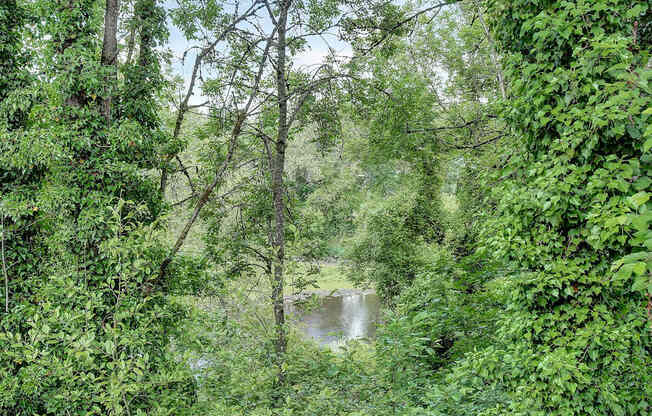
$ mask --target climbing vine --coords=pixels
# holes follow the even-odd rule
[[[502,363],[489,372],[500,379],[510,401],[492,415],[510,410],[511,414],[584,415],[642,415],[650,413],[652,332],[646,309],[650,287],[650,223],[652,219],[650,197],[652,130],[650,126],[650,45],[638,30],[649,22],[650,12],[647,2],[611,1],[489,1],[490,20],[497,43],[505,55],[504,64],[511,86],[510,97],[503,115],[519,145],[500,176],[498,212],[487,247],[499,257],[509,259],[516,271],[508,317],[500,333],[505,346],[484,358],[499,357]]]

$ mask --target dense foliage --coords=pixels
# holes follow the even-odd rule
[[[164,205],[155,181],[143,172],[157,166],[157,152],[166,140],[158,127],[155,103],[159,61],[152,59],[154,43],[164,38],[159,28],[162,17],[141,19],[140,64],[122,67],[120,82],[107,83],[106,74],[116,70],[99,62],[102,4],[96,1],[66,2],[46,1],[2,5],[2,52],[11,58],[3,61],[3,120],[0,143],[0,213],[2,217],[3,265],[8,283],[6,312],[3,304],[0,337],[0,412],[6,414],[157,414],[182,413],[194,399],[194,383],[185,367],[179,364],[168,349],[175,324],[184,310],[171,304],[162,294],[167,282],[158,281],[157,265],[163,253],[158,222]],[[116,101],[110,125],[100,112],[99,101],[121,90],[125,92]],[[158,10],[153,2],[136,2],[149,13]],[[31,68],[39,77],[30,77],[24,72]]]
[[[447,377],[448,387],[434,389],[433,404],[435,414],[573,414],[616,414],[641,415],[649,413],[651,340],[650,318],[646,308],[649,297],[649,249],[643,241],[649,241],[649,115],[644,112],[649,106],[649,45],[637,36],[637,26],[649,15],[647,4],[626,2],[491,2],[490,11],[496,39],[505,56],[506,76],[511,82],[511,98],[502,113],[519,145],[495,180],[501,183],[494,194],[498,204],[482,244],[514,269],[509,285],[511,293],[495,344],[469,357]]]
[[[369,0],[223,2],[218,0],[5,0],[0,7],[0,413],[11,415],[448,415],[649,415],[652,411],[652,248],[650,58],[652,11],[646,1],[477,0],[393,2]],[[319,347],[299,331],[286,302],[298,300],[302,308],[319,308],[320,298],[298,295],[304,290],[343,288],[373,288],[383,301],[382,317],[373,340],[342,342],[330,349]],[[331,38],[351,46],[342,56],[330,45],[318,65],[303,64],[314,46]],[[176,48],[179,60],[171,61],[168,46]],[[182,78],[170,74],[189,64]]]
[[[536,5],[517,1],[490,5],[497,41],[506,54],[507,76],[512,79],[512,99],[504,116],[522,147],[505,169],[496,224],[497,233],[487,245],[522,270],[515,278],[515,290],[510,303],[510,322],[502,329],[505,355],[500,355],[509,375],[503,380],[510,393],[510,411],[526,414],[647,414],[650,410],[650,372],[652,345],[649,318],[645,310],[649,289],[650,252],[635,247],[650,237],[649,194],[650,156],[649,115],[643,113],[649,106],[649,46],[636,36],[638,21],[649,13],[647,2],[540,2]],[[625,256],[631,260],[633,252],[638,262],[615,263]],[[638,221],[631,221],[630,214],[640,214]]]

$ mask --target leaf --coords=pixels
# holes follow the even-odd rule
[[[639,276],[644,274],[646,272],[647,268],[647,266],[645,262],[638,262],[633,265],[633,272],[637,275]]]
[[[649,177],[645,176],[638,178],[634,183],[634,188],[638,191],[649,189],[650,185],[652,181]]]
[[[614,276],[617,280],[623,280],[627,279],[632,276],[633,268],[633,264],[624,264],[618,271]]]
[[[634,208],[638,208],[649,200],[650,194],[647,192],[642,191],[633,195],[629,198],[628,199]]]
[[[637,291],[647,291],[647,287],[650,281],[650,279],[646,276],[638,276],[635,280],[634,284],[632,286],[632,290]]]
[[[652,146],[652,136],[645,141],[645,142],[643,146],[643,152],[648,152]],[[647,132],[646,130],[646,134],[647,136]]]

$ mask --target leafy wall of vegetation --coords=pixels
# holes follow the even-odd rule
[[[0,200],[2,307],[0,318],[0,414],[349,415],[649,415],[652,384],[651,176],[650,70],[651,10],[645,1],[473,0],[396,5],[383,1],[255,2],[233,12],[219,0],[181,0],[169,15],[197,52],[193,77],[209,100],[206,111],[193,113],[191,86],[183,99],[170,92],[185,82],[165,79],[161,49],[167,37],[166,11],[158,0],[111,1],[9,0],[0,3]],[[372,345],[353,342],[336,353],[318,348],[284,323],[282,283],[289,277],[295,290],[318,283],[320,266],[341,267],[356,284],[374,287],[387,305],[383,322]],[[327,31],[333,23],[353,45],[354,59],[338,62],[334,55],[314,73],[291,64],[307,46],[300,31]],[[206,224],[192,236],[198,249],[191,255],[180,250],[186,233],[171,252],[165,222],[169,212]],[[123,6],[119,60],[107,59],[106,37],[110,4]],[[168,191],[187,179],[188,198]],[[344,6],[352,12],[335,24],[330,18]],[[251,28],[260,18],[276,22],[273,27]],[[286,53],[287,67],[274,60]]]
[[[525,414],[645,414],[650,411],[652,343],[649,318],[645,310],[650,289],[650,249],[637,247],[650,237],[649,185],[651,172],[649,115],[643,112],[650,107],[650,44],[638,37],[637,28],[649,10],[646,2],[609,1],[588,2],[516,1],[491,3],[491,15],[497,42],[506,55],[506,75],[512,80],[511,97],[504,116],[523,149],[513,157],[505,171],[495,236],[488,241],[488,247],[511,261],[519,269],[510,306],[509,323],[502,328],[504,381],[510,392],[511,411]],[[619,265],[617,260],[639,252],[638,262]],[[641,214],[640,220],[632,221],[631,214]]]
[[[161,132],[157,115],[156,90],[160,87],[158,63],[153,47],[166,36],[160,29],[163,15],[154,2],[138,1],[136,5],[155,15],[140,19],[139,60],[117,68],[100,61],[103,2],[91,0],[67,2],[45,0],[33,2],[3,2],[0,13],[2,66],[2,119],[0,123],[0,171],[3,271],[7,284],[0,322],[0,413],[16,415],[47,414],[183,414],[195,398],[195,384],[187,368],[172,355],[169,346],[184,309],[169,302],[163,291],[171,283],[158,280],[158,266],[166,249],[160,239],[160,217],[165,205],[154,180],[143,172],[158,165],[156,153],[168,137]],[[100,103],[108,97],[115,97],[110,120],[101,112]]]
[[[477,414],[570,415],[590,414],[641,415],[650,413],[651,319],[646,311],[650,290],[650,146],[649,44],[637,30],[650,15],[646,2],[605,1],[589,2],[540,1],[490,2],[491,21],[499,48],[505,53],[505,69],[512,88],[503,115],[520,147],[496,179],[501,183],[496,192],[497,210],[482,244],[492,254],[507,261],[514,271],[510,280],[511,294],[495,345],[468,357],[449,377],[452,387],[435,389],[434,406],[441,414],[466,414],[473,409]]]

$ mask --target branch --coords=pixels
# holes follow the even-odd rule
[[[253,252],[261,259],[266,263],[269,262],[270,258],[262,253],[258,250],[248,245],[243,245],[242,247],[252,251]]]
[[[189,173],[182,162],[179,156],[175,154],[175,157],[179,164],[182,171],[187,178],[188,182],[193,194],[196,194],[196,190],[193,182]]]
[[[186,106],[186,110],[190,109],[194,109],[197,108],[202,107],[210,103],[208,100],[200,104],[190,105]]]
[[[406,133],[409,134],[416,133],[431,132],[447,130],[462,129],[479,123],[486,120],[483,118],[478,118],[458,125],[450,126],[435,127],[431,128],[413,129],[406,127]],[[496,118],[496,115],[487,115],[486,118]]]
[[[364,50],[364,53],[367,54],[382,43],[399,28],[426,13],[443,7],[452,4],[456,3],[460,0],[448,0],[417,12],[413,15],[403,20],[395,25],[387,31],[381,38],[376,41],[368,48]]]
[[[274,26],[276,26],[278,25],[277,21],[269,4],[268,0],[263,0],[268,12],[269,17]]]
[[[457,149],[463,150],[461,149],[475,149],[487,144],[494,142],[503,137],[507,135],[505,134],[501,134],[485,141],[471,145],[460,145],[452,144],[445,142],[441,141],[446,145]]]
[[[181,205],[188,201],[197,196],[197,194],[193,192],[190,196],[187,197],[180,201],[174,203],[173,202],[171,206],[174,207]]]
[[[216,39],[200,52],[195,59],[194,65],[187,92],[179,107],[173,133],[173,138],[177,138],[180,132],[186,112],[193,107],[189,107],[188,103],[194,92],[194,87],[202,61],[206,56],[214,50],[218,43],[222,41],[229,33],[235,29],[238,24],[259,10],[262,6],[255,7],[259,3],[256,1],[241,15],[235,18],[230,25],[223,30]],[[160,184],[160,192],[164,194],[167,183],[167,168],[163,166]],[[166,159],[166,163],[171,159],[172,155],[168,155]]]
[[[159,278],[164,278],[166,274],[168,266],[183,244],[192,226],[198,217],[201,210],[208,200],[213,191],[221,181],[224,174],[233,157],[238,139],[240,135],[249,110],[253,102],[264,71],[265,64],[272,43],[273,33],[268,40],[259,68],[256,78],[254,91],[250,95],[248,101],[244,109],[239,114],[233,128],[226,158],[218,170],[214,179],[202,193],[196,205],[192,215],[184,227],[175,244],[172,250],[163,261],[160,267]]]

